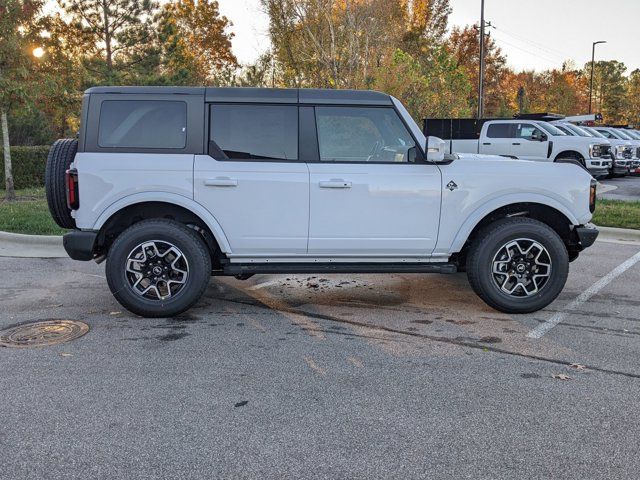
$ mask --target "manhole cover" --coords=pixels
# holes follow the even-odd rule
[[[70,320],[45,320],[36,322],[26,323],[0,331],[0,346],[9,347],[38,347],[59,344],[71,341],[84,335],[89,331],[89,326],[82,322]]]

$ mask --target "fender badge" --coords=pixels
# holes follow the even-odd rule
[[[450,181],[445,187],[451,191],[452,191],[458,188],[458,186],[454,181]]]

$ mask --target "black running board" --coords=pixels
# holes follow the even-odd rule
[[[451,263],[358,263],[320,262],[318,263],[258,263],[242,264],[228,263],[223,266],[223,270],[217,274],[228,275],[261,274],[307,274],[355,273],[359,274],[372,273],[437,273],[450,274],[458,272],[456,265]]]

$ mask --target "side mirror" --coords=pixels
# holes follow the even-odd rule
[[[446,142],[438,137],[428,136],[426,143],[426,156],[428,162],[437,163],[444,161],[445,157]]]
[[[547,141],[548,138],[546,134],[541,132],[541,133],[532,135],[532,140],[542,142]]]

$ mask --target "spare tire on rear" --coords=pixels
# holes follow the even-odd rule
[[[45,174],[45,180],[46,194],[49,210],[54,220],[61,228],[72,229],[76,227],[75,221],[71,215],[71,211],[67,204],[66,181],[65,175],[75,157],[79,142],[75,139],[60,139],[53,144],[48,155]]]

